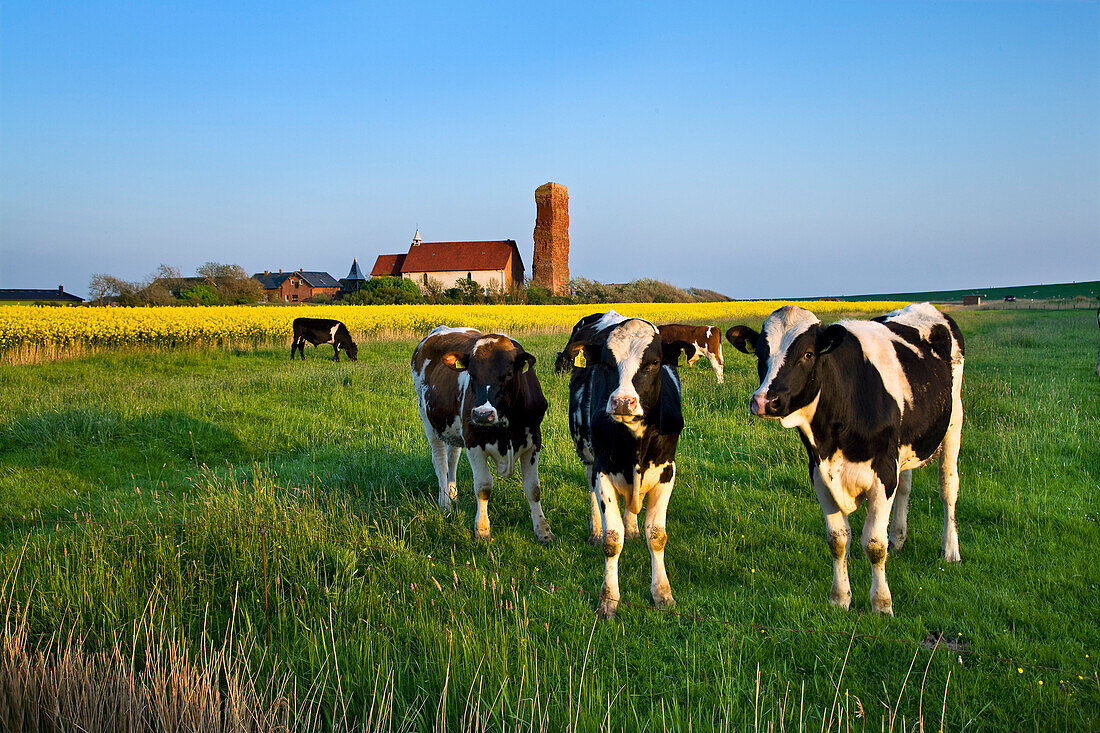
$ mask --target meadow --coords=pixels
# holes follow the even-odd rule
[[[750,417],[745,404],[757,381],[754,361],[726,345],[726,385],[702,364],[682,370],[686,420],[669,514],[666,562],[678,605],[671,614],[650,609],[648,554],[643,541],[628,542],[619,564],[624,603],[614,621],[597,623],[594,610],[603,568],[602,551],[587,544],[588,498],[566,426],[567,378],[552,373],[553,357],[566,338],[561,326],[532,324],[522,335],[549,399],[541,471],[544,508],[557,539],[546,549],[536,542],[518,478],[498,479],[490,505],[493,539],[472,539],[474,502],[468,463],[460,466],[457,511],[443,516],[435,505],[436,482],[407,370],[415,339],[382,330],[361,342],[358,363],[333,363],[328,345],[291,364],[287,343],[177,349],[105,349],[73,359],[0,366],[0,600],[6,616],[0,646],[0,730],[32,730],[58,716],[94,721],[91,730],[137,730],[150,719],[195,730],[501,730],[1092,730],[1100,726],[1100,563],[1100,381],[1093,374],[1097,337],[1094,313],[1084,311],[955,311],[967,343],[959,527],[962,564],[948,565],[938,557],[942,517],[934,467],[915,472],[908,543],[887,565],[896,618],[870,613],[868,564],[857,549],[851,558],[852,611],[837,611],[826,603],[832,573],[821,513],[807,479],[804,452],[795,433]],[[690,316],[759,326],[767,305],[758,311]],[[856,537],[864,514],[852,515]]]

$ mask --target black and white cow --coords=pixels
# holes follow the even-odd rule
[[[352,361],[357,361],[357,347],[352,339],[346,326],[338,320],[316,318],[300,317],[293,320],[293,337],[291,353],[292,361],[297,350],[304,361],[304,343],[311,343],[314,347],[323,343],[332,343],[334,347],[334,361],[339,361],[339,352],[342,347]]]
[[[412,357],[412,374],[424,430],[430,447],[439,487],[438,504],[446,512],[457,496],[456,475],[461,449],[466,448],[478,498],[474,535],[486,539],[491,535],[487,507],[494,481],[487,462],[491,460],[500,476],[511,477],[518,463],[535,533],[540,542],[547,544],[554,538],[541,506],[538,465],[542,442],[541,423],[548,407],[534,368],[536,359],[514,340],[501,334],[484,334],[474,329],[438,327],[419,343]]]
[[[676,473],[675,456],[678,438],[684,426],[676,363],[682,350],[690,357],[695,351],[688,343],[662,344],[657,328],[646,320],[625,318],[611,310],[598,318],[588,317],[577,325],[564,352],[570,360],[583,353],[584,365],[573,368],[570,384],[570,427],[577,453],[585,464],[592,505],[590,543],[602,545],[606,559],[598,613],[603,618],[613,617],[619,603],[618,560],[626,537],[638,537],[637,515],[646,499],[645,537],[651,554],[651,594],[658,607],[670,607],[675,604],[665,569],[666,515]],[[618,515],[618,495],[624,497],[624,515]]]
[[[928,303],[907,306],[870,321],[842,321],[825,327],[812,312],[795,306],[782,307],[765,320],[760,334],[744,325],[727,330],[727,339],[741,352],[755,351],[761,383],[749,402],[752,414],[765,418],[778,418],[783,427],[798,429],[808,455],[811,480],[825,516],[828,542],[834,561],[834,578],[829,600],[834,604],[848,609],[851,597],[846,560],[851,534],[847,516],[865,501],[868,506],[861,544],[872,566],[871,602],[874,610],[892,616],[892,600],[884,572],[888,549],[900,550],[907,536],[907,516],[912,470],[939,456],[940,494],[944,509],[942,548],[946,561],[960,561],[955,511],[958,488],[957,462],[963,418],[961,395],[964,359],[964,340],[955,322]]]

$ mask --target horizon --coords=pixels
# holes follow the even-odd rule
[[[367,272],[377,256],[406,250],[417,227],[425,241],[515,240],[530,276],[535,187],[552,180],[570,190],[570,275],[608,283],[651,278],[750,300],[792,293],[823,297],[1094,281],[1100,272],[1100,2],[927,2],[915,1],[650,8],[572,4],[517,10],[501,3],[459,8],[419,4],[388,8],[352,4],[273,8],[253,2],[165,7],[9,2],[0,18],[0,288],[57,288],[84,296],[95,272],[140,281],[163,262],[188,275],[207,260],[239,265],[250,273],[300,268],[344,277],[354,257]]]

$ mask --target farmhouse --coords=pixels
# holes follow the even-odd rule
[[[406,254],[379,255],[371,272],[371,277],[394,276],[412,280],[424,288],[431,278],[439,281],[444,288],[454,287],[459,279],[472,279],[484,288],[497,287],[507,289],[524,283],[524,267],[515,240],[448,242],[422,242],[418,229]]]
[[[284,273],[281,269],[278,273],[266,272],[253,274],[253,278],[260,282],[264,289],[264,301],[269,302],[299,303],[307,301],[318,295],[326,295],[331,298],[341,291],[341,284],[326,272],[299,270]]]
[[[63,286],[58,286],[57,290],[47,289],[0,289],[0,301],[11,304],[20,303],[47,303],[61,305],[73,305],[83,303],[84,299],[64,291]]]

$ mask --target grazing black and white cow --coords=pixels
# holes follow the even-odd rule
[[[695,354],[686,361],[689,366],[699,359],[705,357],[709,362],[716,375],[718,384],[724,383],[724,363],[722,351],[722,333],[719,327],[711,326],[699,326],[683,324],[666,324],[658,326],[663,342],[672,343],[679,341],[690,343],[695,349]]]
[[[346,326],[338,320],[317,318],[300,317],[293,320],[293,337],[291,353],[292,361],[297,350],[304,361],[304,343],[311,343],[314,347],[323,343],[332,343],[334,347],[334,361],[339,361],[339,352],[342,347],[352,361],[357,361],[357,348]]]
[[[597,318],[591,316],[578,323],[564,352],[570,360],[583,353],[585,366],[573,368],[570,384],[570,427],[577,453],[585,464],[592,505],[590,543],[602,545],[606,559],[598,613],[602,618],[613,618],[619,602],[618,561],[626,536],[638,537],[637,515],[646,499],[645,537],[651,554],[651,594],[658,608],[675,605],[665,568],[666,516],[675,476],[675,455],[678,439],[684,425],[676,363],[682,350],[690,357],[695,349],[684,341],[663,345],[657,328],[646,320],[625,318],[611,310]],[[618,515],[618,495],[624,497],[624,515]]]
[[[420,412],[439,484],[438,504],[446,512],[457,495],[456,472],[462,448],[466,448],[478,498],[474,535],[485,540],[491,535],[487,506],[494,480],[487,464],[491,460],[500,476],[511,477],[518,463],[535,533],[540,542],[547,544],[554,538],[541,506],[538,465],[542,442],[540,426],[548,406],[534,368],[536,359],[514,340],[501,334],[484,334],[474,329],[438,327],[419,343],[412,357],[412,373]]]
[[[861,543],[872,567],[871,603],[874,610],[892,616],[892,600],[884,572],[888,549],[900,550],[907,536],[907,516],[912,470],[939,456],[940,493],[944,509],[942,548],[946,561],[960,561],[955,511],[958,488],[957,462],[963,418],[961,395],[964,359],[964,340],[955,322],[928,303],[907,306],[870,321],[842,321],[825,327],[812,312],[795,306],[782,307],[765,320],[760,334],[744,325],[727,330],[727,339],[742,352],[755,351],[761,383],[750,399],[751,413],[763,418],[778,418],[783,427],[798,429],[808,455],[812,483],[825,516],[828,542],[834,561],[834,578],[829,600],[834,604],[848,609],[851,597],[846,560],[851,534],[847,516],[865,501],[868,507]]]

